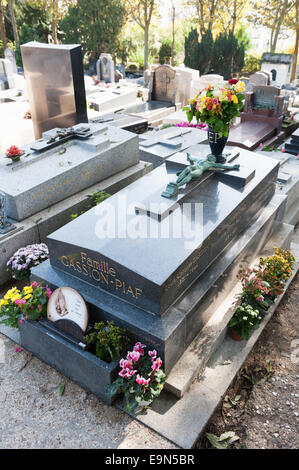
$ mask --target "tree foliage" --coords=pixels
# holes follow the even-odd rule
[[[160,64],[164,64],[172,55],[172,49],[171,42],[169,41],[165,41],[161,46],[159,52],[159,62]]]
[[[63,33],[65,43],[81,43],[84,52],[99,54],[102,52],[114,53],[117,49],[119,35],[123,26],[125,21],[126,13],[121,0],[78,0],[76,6],[69,8],[68,13],[59,23],[59,27]]]
[[[267,0],[267,3],[263,0],[251,0],[252,7],[252,11],[248,18],[248,20],[258,26],[263,26],[269,28],[271,32],[270,43],[270,52],[275,52],[280,34],[283,26],[287,26],[290,21],[290,17],[296,5],[296,0]]]
[[[231,30],[229,33],[220,33],[214,41],[210,30],[203,34],[200,42],[198,42],[198,34],[196,30],[193,30],[186,39],[185,46],[185,65],[192,68],[199,70],[201,75],[213,72],[224,76],[225,79],[229,78],[235,73],[240,72],[244,65],[245,55],[245,47],[244,42],[238,40]]]
[[[185,39],[185,58],[184,62],[185,66],[190,68],[199,70],[199,37],[197,29],[193,29],[188,35]]]
[[[148,68],[149,48],[149,30],[152,19],[157,14],[158,10],[157,8],[160,0],[124,0],[123,4],[124,3],[127,13],[129,19],[137,24],[144,32],[144,69]]]

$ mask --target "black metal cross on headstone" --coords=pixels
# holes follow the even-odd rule
[[[89,127],[85,126],[80,127],[60,128],[56,128],[44,133],[44,137],[33,143],[30,148],[35,151],[41,152],[52,148],[60,145],[72,139],[85,140],[92,136],[92,132],[91,132]]]

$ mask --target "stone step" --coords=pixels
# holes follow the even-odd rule
[[[226,335],[220,347],[215,351],[199,381],[195,379],[187,393],[180,400],[164,389],[159,398],[147,412],[131,416],[183,449],[191,449],[195,444],[201,434],[204,430],[220,402],[226,394],[227,390],[250,353],[277,308],[298,271],[298,264],[293,275],[287,283],[284,292],[276,301],[262,321],[258,329],[253,332],[248,341],[236,342]],[[118,402],[115,406],[125,411],[122,405]]]
[[[170,373],[166,385],[166,389],[180,399],[190,387],[195,377],[202,373],[211,357],[223,340],[226,332],[227,325],[233,315],[237,305],[238,305],[241,292],[241,284],[235,280],[234,287],[226,292],[230,291],[219,307],[215,308],[215,302],[212,301],[211,308],[214,309],[214,314],[190,345]],[[281,224],[279,229],[267,243],[262,252],[263,257],[273,253],[273,246],[278,246],[285,249],[289,249],[294,229],[293,225]],[[259,259],[259,255],[254,259],[253,266]]]

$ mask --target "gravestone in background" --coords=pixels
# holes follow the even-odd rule
[[[5,59],[9,60],[10,61],[12,65],[12,69],[13,73],[17,73],[17,66],[16,62],[15,55],[14,51],[10,48],[9,47],[5,49],[4,53]]]
[[[207,132],[199,129],[175,127],[170,127],[158,131],[140,135],[139,140],[140,156],[141,160],[153,164],[153,169],[165,163],[166,158],[167,159],[176,153],[207,140]]]
[[[13,67],[11,62],[7,59],[0,59],[0,85],[1,83],[0,89],[10,89],[15,87],[15,84],[13,74]]]
[[[57,133],[60,129],[53,129],[44,133],[43,138],[23,147],[26,157],[21,157],[20,161],[7,166],[7,159],[0,157],[0,191],[7,195],[7,216],[15,220],[21,221],[42,210],[116,174],[138,163],[139,159],[138,136],[125,130],[101,124],[91,123],[87,125],[81,124],[73,127],[77,137],[70,139],[64,137],[60,139]]]
[[[249,81],[251,84],[258,85],[269,85],[270,83],[269,76],[262,72],[256,72],[255,74],[251,75]]]
[[[152,89],[150,90],[151,96],[151,100],[156,101],[168,102],[172,104],[176,104],[177,98],[176,99],[177,87],[178,84],[176,79],[177,71],[169,65],[162,65],[158,67],[152,72],[153,76]]]
[[[177,72],[179,73],[178,82],[177,100],[184,106],[188,104],[190,99],[194,98],[198,91],[194,93],[194,84],[198,83],[199,77],[199,72],[200,71],[181,66],[176,68]]]
[[[115,69],[119,71],[122,75],[123,80],[125,77],[126,79],[126,73],[125,68],[123,64],[120,63],[116,65]]]
[[[37,139],[41,137],[43,132],[58,127],[62,128],[71,126],[80,123],[88,122],[87,113],[81,45],[64,45],[44,44],[36,42],[31,42],[21,46],[21,50],[33,123],[35,136]]]
[[[245,93],[245,100],[244,111],[241,115],[241,123],[230,130],[229,138],[229,144],[252,150],[257,147],[259,143],[264,142],[274,135],[279,134],[281,130],[285,105],[284,96],[280,94],[280,89],[276,87],[261,85],[254,85],[252,91]]]
[[[102,82],[109,83],[113,83],[115,82],[114,67],[114,63],[112,58],[110,54],[102,53],[100,56],[96,66],[97,70],[97,79],[101,81]]]

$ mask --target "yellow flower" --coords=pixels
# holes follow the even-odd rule
[[[31,294],[27,294],[27,295],[24,296],[26,297],[22,297],[25,299],[26,299],[26,300],[31,298],[33,296]]]
[[[25,286],[23,290],[25,294],[33,293],[33,289],[32,286]]]
[[[0,302],[0,309],[3,305],[7,305],[8,303],[8,301],[4,299],[1,299]]]
[[[246,87],[244,82],[240,81],[238,81],[238,82],[234,87],[237,92],[237,93],[241,93],[245,90],[245,86]]]
[[[232,95],[232,99],[235,104],[239,103],[238,102],[238,99],[236,95]]]

